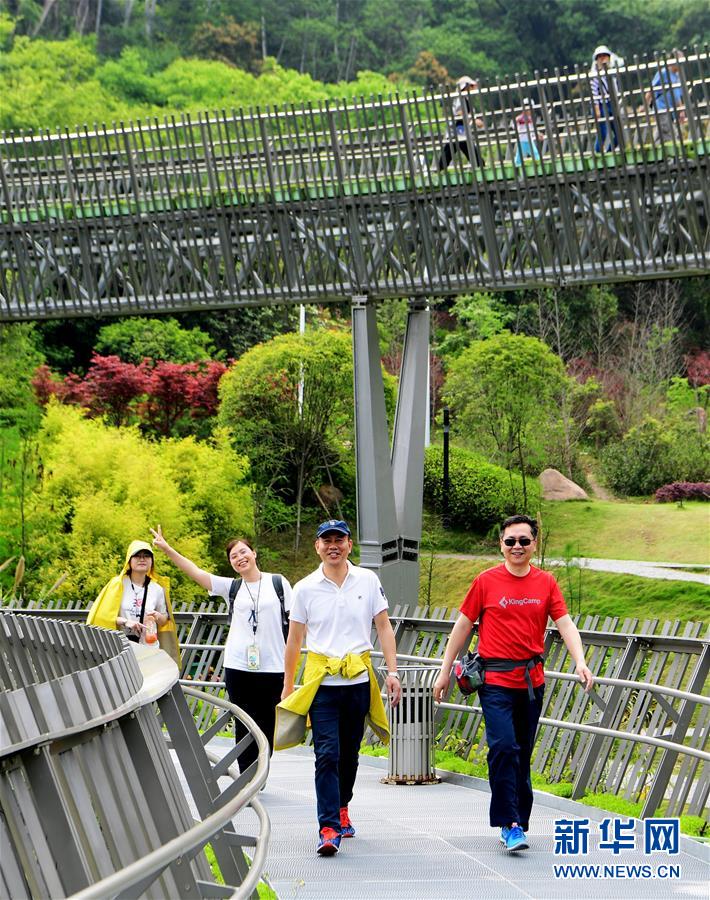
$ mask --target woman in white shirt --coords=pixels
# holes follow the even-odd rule
[[[245,538],[235,538],[227,544],[227,558],[238,578],[218,576],[204,571],[169,545],[159,527],[152,531],[154,546],[159,548],[189,577],[212,595],[221,597],[230,603],[230,591],[239,588],[233,598],[233,607],[225,649],[224,664],[225,682],[229,699],[253,718],[267,737],[272,753],[275,721],[275,708],[282,697],[285,642],[282,624],[282,604],[277,589],[283,594],[283,608],[287,613],[291,606],[291,586],[283,576],[260,572],[257,563],[257,553]],[[239,756],[240,772],[244,771],[257,757],[257,745],[253,742]],[[241,725],[236,730],[237,743],[243,737],[245,731]]]

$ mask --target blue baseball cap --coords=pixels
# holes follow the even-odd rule
[[[337,532],[351,537],[351,533],[349,527],[345,521],[331,519],[323,522],[317,527],[316,538],[319,538],[329,532]]]

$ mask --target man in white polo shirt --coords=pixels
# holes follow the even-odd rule
[[[388,602],[375,572],[351,564],[348,559],[353,547],[349,526],[342,520],[329,520],[318,526],[315,548],[322,561],[318,569],[295,585],[290,613],[290,628],[285,654],[284,692],[281,707],[310,716],[315,754],[315,779],[319,828],[318,854],[328,856],[338,853],[341,837],[354,837],[355,831],[348,813],[358,766],[358,757],[366,720],[383,736],[387,731],[387,720],[370,659],[372,625],[374,621],[387,669],[386,688],[390,703],[396,706],[401,694],[397,672],[395,639],[388,613]],[[294,677],[305,634],[307,656],[303,687],[294,695]]]

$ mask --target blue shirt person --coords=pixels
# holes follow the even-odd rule
[[[651,88],[644,96],[646,105],[651,105],[655,114],[656,128],[653,138],[660,143],[669,143],[680,138],[680,126],[686,121],[686,117],[682,83],[679,71],[682,54],[676,53],[673,58],[668,60],[666,65],[658,69],[652,81]]]

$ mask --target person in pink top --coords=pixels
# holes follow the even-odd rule
[[[525,100],[522,111],[515,117],[515,125],[517,136],[517,145],[515,159],[515,166],[521,165],[523,158],[531,158],[535,160],[540,160],[540,155],[537,145],[537,133],[535,127],[533,112],[529,101]]]
[[[527,831],[533,803],[530,763],[538,720],[541,713],[544,689],[543,650],[548,617],[553,620],[575,664],[578,677],[588,693],[593,684],[593,675],[587,666],[578,629],[569,615],[560,589],[553,575],[530,564],[537,545],[537,522],[526,515],[514,515],[504,521],[500,530],[500,546],[504,562],[481,573],[473,582],[464,600],[448,641],[440,672],[434,684],[434,700],[440,703],[447,694],[453,662],[469,643],[474,622],[479,621],[478,653],[484,665],[485,680],[478,693],[484,716],[488,746],[489,783],[491,788],[490,826],[501,829],[500,841],[508,851],[528,849]]]

